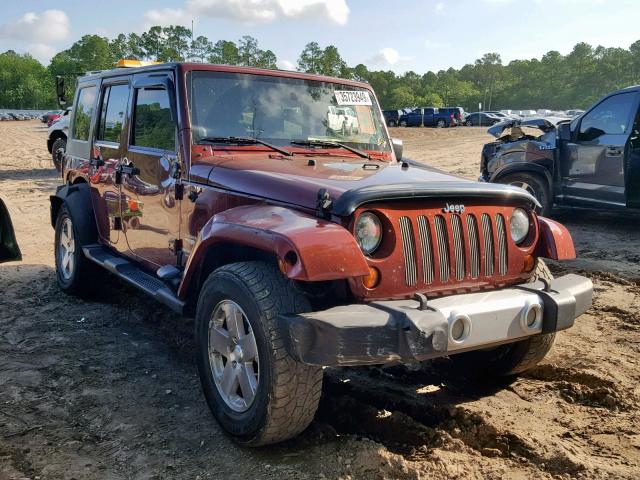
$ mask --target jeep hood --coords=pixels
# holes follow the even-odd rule
[[[512,119],[498,123],[489,128],[487,132],[497,138],[500,138],[505,130],[515,127],[522,127],[535,128],[541,130],[544,134],[555,129],[558,123],[559,123],[568,119],[557,117],[534,117],[536,118],[518,119]]]
[[[237,192],[272,201],[295,205],[305,208],[317,210],[319,190],[325,189],[331,201],[330,212],[339,216],[348,216],[362,204],[381,201],[426,198],[439,198],[451,200],[463,198],[487,198],[489,202],[507,202],[536,206],[536,200],[522,189],[504,185],[475,182],[445,173],[414,161],[406,161],[402,164],[352,158],[298,155],[285,158],[262,154],[229,157],[223,161],[218,160],[208,174],[208,183],[218,189]]]

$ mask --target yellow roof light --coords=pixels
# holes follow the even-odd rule
[[[126,68],[141,67],[163,63],[156,61],[145,61],[126,59],[122,59],[117,62],[116,68]]]

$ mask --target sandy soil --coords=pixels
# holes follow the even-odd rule
[[[637,478],[640,471],[640,277],[637,272],[640,249],[637,218],[573,211],[560,211],[554,215],[568,225],[575,239],[580,260],[553,267],[554,271],[579,270],[593,278],[597,294],[593,309],[579,319],[574,329],[559,334],[554,349],[543,364],[510,384],[477,384],[473,380],[454,378],[445,359],[419,367],[328,370],[319,412],[310,428],[298,438],[282,445],[258,450],[240,449],[223,434],[207,410],[199,388],[192,353],[191,323],[171,314],[133,290],[116,282],[105,286],[103,302],[79,301],[61,294],[55,283],[52,252],[53,234],[48,217],[48,198],[58,181],[45,148],[45,130],[36,122],[1,122],[0,127],[0,194],[10,209],[24,255],[23,262],[0,265],[0,479],[106,478],[110,479],[305,478],[410,478]],[[407,155],[471,178],[476,177],[480,145],[489,138],[481,129],[463,128],[450,130],[398,129],[392,133],[405,139]]]

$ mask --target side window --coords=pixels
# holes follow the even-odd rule
[[[111,142],[120,143],[120,139],[126,112],[129,94],[129,85],[114,85],[106,88],[104,94],[99,129],[97,139]]]
[[[131,144],[137,146],[174,151],[176,149],[175,144],[175,126],[171,118],[171,113],[168,94],[166,90],[162,88],[146,88],[137,90],[135,106],[133,135]]]
[[[96,100],[96,86],[86,87],[81,89],[78,95],[78,99],[74,114],[74,123],[72,133],[72,138],[77,140],[86,141],[89,139],[89,135],[94,108]]]
[[[630,93],[626,93],[613,96],[606,99],[585,115],[581,122],[577,140],[593,140],[604,134],[623,134],[627,132],[629,126],[631,110],[634,98],[634,94]]]

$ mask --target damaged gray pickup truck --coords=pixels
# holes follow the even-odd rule
[[[640,86],[627,88],[610,94],[597,102],[583,114],[575,119],[537,118],[510,120],[494,125],[487,131],[498,139],[485,145],[482,151],[480,180],[490,182],[514,185],[525,189],[537,199],[540,205],[537,210],[540,215],[548,215],[554,205],[614,209],[640,209]]]

